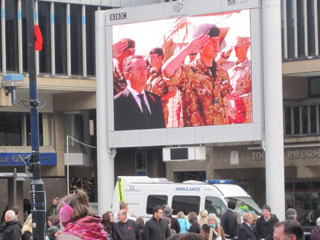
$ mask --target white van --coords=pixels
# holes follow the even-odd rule
[[[113,197],[112,211],[116,214],[119,210],[119,203],[122,201],[128,203],[129,208],[128,217],[133,214],[146,220],[152,217],[152,210],[155,205],[159,205],[168,204],[173,210],[173,215],[176,215],[179,211],[183,211],[185,215],[193,211],[199,214],[201,210],[205,209],[210,213],[215,213],[219,218],[227,208],[227,201],[233,199],[237,204],[237,210],[242,214],[246,211],[250,211],[256,214],[261,214],[261,210],[244,189],[237,185],[225,183],[226,184],[213,184],[196,181],[189,181],[182,183],[173,183],[164,178],[154,178],[135,176],[119,176],[118,178]]]

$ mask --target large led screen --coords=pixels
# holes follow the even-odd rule
[[[246,9],[229,12],[182,17],[117,25],[112,26],[113,58],[114,129],[117,130],[126,130],[160,128],[177,128],[220,125],[252,123],[252,86],[250,10]]]

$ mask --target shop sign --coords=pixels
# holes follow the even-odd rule
[[[21,160],[22,157],[22,159],[29,156],[32,153],[0,153],[0,166],[23,166],[27,165]],[[57,154],[55,153],[40,153],[40,164],[43,165],[56,165],[57,163]]]
[[[287,150],[285,151],[285,155],[286,159],[290,160],[299,159],[315,159],[320,158],[320,148],[312,148],[310,149],[301,149]],[[265,160],[265,155],[263,151],[256,151],[251,153],[253,161],[261,161]]]

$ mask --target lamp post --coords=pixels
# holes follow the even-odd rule
[[[44,189],[44,185],[41,179],[40,161],[39,142],[39,120],[38,107],[39,105],[37,89],[36,69],[35,60],[35,46],[34,23],[34,0],[26,0],[27,31],[28,57],[29,83],[30,107],[30,116],[31,138],[32,147],[31,162],[31,170],[33,174],[31,185],[32,216],[33,230],[33,239],[38,240],[43,240],[45,235],[46,215],[46,198]]]

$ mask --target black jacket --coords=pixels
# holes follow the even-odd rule
[[[242,223],[239,228],[238,233],[238,240],[256,240],[256,236],[255,235],[252,227],[251,227],[246,223]]]
[[[200,226],[198,222],[194,222],[194,224],[193,222],[188,231],[188,232],[200,234]]]
[[[227,234],[232,238],[236,236],[237,236],[237,232],[238,226],[237,217],[236,213],[231,210],[232,209],[227,209],[225,213],[223,215],[221,219],[221,226],[222,226],[225,233],[226,234]]]
[[[124,223],[119,221],[115,224],[114,225],[113,234],[112,232],[113,240],[140,240],[142,239],[140,233],[138,229],[138,226],[136,222],[130,219],[126,219],[128,220]]]
[[[168,238],[171,234],[170,230],[167,223],[163,220],[161,218],[158,222],[153,216],[151,219],[147,221],[144,227],[142,237],[143,240],[164,240]]]
[[[263,216],[259,217],[256,223],[256,231],[257,239],[259,239],[263,238],[267,240],[272,240],[273,238],[273,233],[275,224],[279,222],[279,221],[275,214],[271,214],[270,220],[266,222]]]
[[[177,219],[171,216],[170,219],[171,217],[171,229],[174,229],[176,233],[180,233],[180,225]]]
[[[14,221],[6,222],[6,224],[5,229],[3,235],[3,239],[6,240],[20,240],[22,235],[21,231],[22,227],[20,223],[16,220],[12,220]]]

